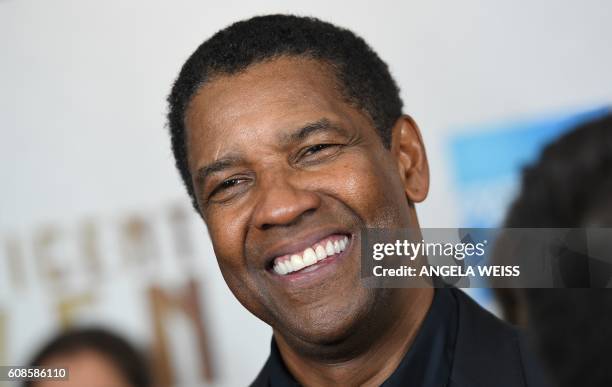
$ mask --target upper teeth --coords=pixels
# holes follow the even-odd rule
[[[332,255],[337,254],[345,250],[348,243],[348,237],[344,235],[343,239],[335,240],[328,239],[327,241],[319,242],[311,247],[306,248],[301,254],[294,254],[284,259],[277,259],[273,268],[276,273],[280,275],[285,275],[312,265]]]

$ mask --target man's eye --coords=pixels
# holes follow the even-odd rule
[[[238,185],[243,183],[246,179],[242,178],[231,178],[222,182],[216,187],[214,189],[210,194],[209,196],[212,197],[216,195],[232,189],[234,187]]]
[[[318,145],[311,146],[306,148],[304,152],[302,153],[302,157],[307,157],[324,150],[331,150],[339,145],[335,144],[316,144]]]

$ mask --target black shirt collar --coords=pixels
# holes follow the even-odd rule
[[[457,302],[451,293],[451,289],[435,289],[433,301],[418,333],[410,348],[395,371],[381,386],[387,387],[406,386],[435,387],[442,387],[448,384],[452,367],[457,331]],[[269,386],[274,387],[299,386],[285,366],[274,339],[272,339],[270,356],[267,363],[270,372]]]

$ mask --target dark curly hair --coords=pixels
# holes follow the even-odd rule
[[[256,63],[282,56],[298,56],[316,59],[329,64],[339,84],[343,95],[349,103],[365,112],[371,119],[379,133],[385,147],[389,148],[392,126],[402,113],[402,101],[399,94],[399,90],[386,65],[362,38],[347,30],[311,17],[301,17],[290,15],[265,15],[235,23],[217,33],[199,46],[183,66],[167,99],[169,105],[168,120],[173,152],[178,169],[196,210],[197,206],[187,163],[186,129],[184,120],[186,111],[192,98],[197,90],[215,75],[230,75],[238,73]]]

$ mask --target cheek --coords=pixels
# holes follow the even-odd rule
[[[346,160],[336,173],[329,177],[336,193],[369,227],[386,227],[403,224],[401,214],[408,213],[408,206],[399,176],[393,165],[380,159],[364,157],[353,157]]]
[[[207,224],[209,229],[210,236],[217,259],[222,272],[236,272],[244,268],[243,231],[242,220],[223,211],[208,218]]]
[[[244,220],[237,217],[233,217],[229,214],[220,215],[219,219],[214,217],[208,219],[208,224],[210,235],[218,264],[223,277],[230,290],[241,304],[252,313],[265,321],[266,317],[265,310],[261,302],[261,290],[257,283],[256,276],[249,272],[249,266],[245,257],[244,244]]]

